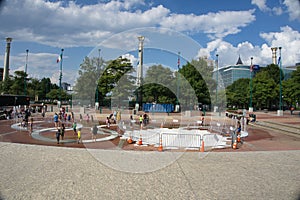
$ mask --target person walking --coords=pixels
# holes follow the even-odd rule
[[[91,128],[92,136],[92,141],[93,139],[96,143],[96,137],[98,129],[96,125],[95,125]]]

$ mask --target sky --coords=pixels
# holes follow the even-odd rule
[[[182,65],[191,60],[206,56],[213,61],[218,53],[219,67],[235,64],[240,56],[244,64],[250,65],[250,58],[253,57],[253,63],[264,66],[272,63],[272,56],[271,47],[282,47],[282,67],[292,66],[300,61],[300,0],[294,0],[194,0],[89,0],[66,1],[44,0],[0,0],[0,67],[3,67],[6,44],[5,37],[14,38],[11,44],[10,63],[10,74],[17,70],[24,70],[26,63],[26,49],[28,49],[27,74],[31,77],[40,79],[44,77],[49,77],[53,83],[58,83],[60,63],[55,62],[64,48],[62,61],[63,75],[62,81],[74,84],[81,64],[86,56],[95,57],[101,56],[105,60],[114,59],[120,56],[127,56],[136,68],[137,62],[138,36],[145,35],[144,46],[144,64],[145,68],[155,64],[161,64],[176,70],[178,55]]]

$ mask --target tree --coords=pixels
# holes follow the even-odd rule
[[[97,85],[99,93],[100,98],[104,99],[107,95],[114,97],[115,104],[119,105],[122,100],[127,100],[134,88],[133,86],[134,80],[133,82],[133,77],[130,73],[134,70],[129,60],[126,58],[119,57],[120,58],[107,62],[107,65],[100,78]]]
[[[24,93],[24,79],[27,78],[27,74],[23,71],[15,71],[14,74],[13,81],[9,91],[10,94],[21,95],[25,94]]]
[[[80,64],[80,69],[78,72],[79,76],[76,81],[74,88],[74,92],[75,92],[73,99],[87,105],[89,104],[93,105],[95,102],[95,95],[96,91],[97,81],[99,79],[101,71],[103,71],[104,63],[102,59],[85,57],[85,58],[82,64]]]
[[[168,68],[164,67],[161,65],[154,65],[150,67],[149,68],[145,76],[144,81],[142,88],[143,94],[143,100],[147,102],[166,103],[175,103],[176,99],[175,95],[174,94],[176,90],[175,83],[175,79],[173,75],[173,72]]]
[[[232,106],[236,106],[238,108],[244,108],[248,107],[250,95],[249,94],[250,89],[249,86],[250,79],[248,78],[243,78],[235,81],[230,85],[226,88],[226,93],[227,101],[228,105]]]
[[[62,90],[61,92],[60,89],[53,89],[48,93],[47,92],[46,97],[49,99],[54,100],[58,100],[60,99],[60,95],[61,95],[61,99],[64,100],[70,99],[71,97],[70,95],[65,92],[67,91]]]
[[[289,106],[296,106],[298,101],[299,103],[300,101],[300,66],[298,66],[296,70],[297,71],[292,72],[291,77],[291,78],[287,80],[282,82],[283,89],[282,94],[284,96],[284,100],[288,103]]]
[[[182,67],[179,71],[189,83],[192,88],[193,91],[187,90],[186,90],[188,85],[187,84],[181,85],[181,84],[185,82],[180,83],[180,89],[181,88],[186,88],[183,91],[182,95],[185,96],[187,105],[188,104],[193,104],[199,102],[200,102],[204,104],[211,104],[211,96],[210,91],[212,92],[216,85],[216,83],[212,78],[212,76],[213,66],[208,66],[207,61],[201,58],[198,60],[192,60],[191,63],[188,63]],[[197,102],[187,102],[190,96],[196,94],[197,98]]]
[[[278,101],[274,101],[278,96],[279,92],[279,88],[272,77],[270,77],[269,72],[265,70],[264,71],[257,73],[255,77],[253,79],[253,103],[259,108],[268,108],[270,109],[275,103],[275,106]]]

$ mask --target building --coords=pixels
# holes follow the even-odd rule
[[[218,69],[218,84],[220,88],[225,88],[230,85],[237,80],[243,78],[251,78],[250,67],[249,65],[244,65],[240,57],[240,55],[237,62],[235,65],[231,65],[223,67]],[[297,63],[296,66],[282,67],[282,71],[284,75],[284,80],[286,80],[290,78],[291,77],[291,73],[296,70],[297,66]],[[261,67],[257,66],[259,67],[254,68],[253,72],[252,73],[252,77],[254,77],[256,73],[258,73]],[[215,68],[214,75],[213,74],[215,80],[216,78],[216,70]],[[253,65],[256,66],[258,65]]]
[[[248,65],[244,65],[240,57],[240,55],[237,62],[235,65],[231,65],[223,67],[219,69],[218,70],[218,82],[220,87],[223,88],[223,87],[225,88],[230,85],[235,81],[241,78],[250,78],[250,66]],[[258,72],[256,70],[252,72],[254,73]],[[214,77],[216,78],[216,73],[214,73]]]

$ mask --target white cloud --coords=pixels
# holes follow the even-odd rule
[[[213,38],[221,38],[231,34],[235,34],[241,31],[241,27],[245,27],[246,26],[255,20],[255,16],[253,14],[255,10],[250,10],[246,11],[220,11],[217,13],[210,13],[203,15],[197,15],[191,14],[187,15],[179,14],[175,14],[165,17],[160,24],[164,27],[172,29],[179,31],[196,32],[202,32],[209,34]]]
[[[42,44],[58,47],[94,46],[94,44],[104,40],[116,33],[139,27],[153,27],[170,28],[174,30],[193,33],[203,32],[208,34],[212,38],[221,38],[231,34],[235,34],[241,31],[241,28],[246,26],[255,20],[254,10],[242,11],[221,11],[217,13],[211,13],[200,15],[192,15],[174,14],[168,9],[161,5],[155,7],[151,7],[142,11],[138,9],[133,11],[131,9],[141,5],[145,5],[144,1],[133,0],[115,1],[110,1],[106,3],[99,3],[91,5],[78,5],[75,1],[71,1],[65,5],[59,2],[54,3],[42,0],[26,0],[22,1],[12,0],[6,3],[0,15],[0,22],[1,26],[0,35],[4,37],[8,35],[19,40],[28,41],[35,41]]]
[[[287,7],[288,12],[291,20],[296,20],[300,21],[300,1],[298,0],[284,0],[284,3]]]
[[[252,4],[257,6],[261,11],[269,11],[270,9],[266,4],[266,0],[252,0],[251,2]]]
[[[300,61],[299,53],[300,41],[300,35],[299,31],[294,30],[288,26],[284,26],[286,27],[281,27],[280,32],[275,32],[263,33],[259,35],[268,42],[259,46],[255,46],[247,41],[240,43],[236,46],[233,45],[225,41],[219,39],[212,41],[207,44],[206,48],[200,49],[198,55],[199,57],[212,55],[214,53],[219,53],[219,62],[221,67],[223,66],[235,64],[240,54],[243,63],[249,65],[251,61],[250,57],[253,57],[253,62],[260,65],[264,66],[268,65],[272,63],[272,56],[271,47],[282,47],[282,66],[291,66]],[[214,57],[210,59],[216,59]],[[278,54],[279,57],[279,51]]]

